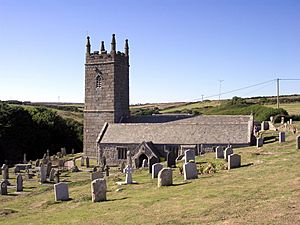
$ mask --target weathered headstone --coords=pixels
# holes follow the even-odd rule
[[[26,153],[24,153],[23,156],[23,163],[26,164],[27,164]]]
[[[21,174],[18,174],[16,178],[17,182],[16,189],[17,192],[22,192],[23,190],[23,179]]]
[[[69,197],[68,184],[63,182],[59,182],[61,183],[54,184],[55,201],[64,201],[69,200]]]
[[[4,181],[3,180],[0,184],[0,194],[3,195],[7,195],[7,183]]]
[[[220,159],[220,158],[224,159],[224,149],[223,151],[222,147],[218,146],[216,148],[216,159]]]
[[[285,142],[285,132],[279,132],[279,143]]]
[[[54,181],[54,177],[56,170],[53,168],[52,168],[49,175],[49,179],[50,181]]]
[[[102,178],[98,179],[97,179],[93,181],[92,180],[91,186],[92,198],[92,202],[97,202],[106,201],[106,193],[107,191],[106,180]]]
[[[292,118],[291,117],[289,122],[290,122],[291,125],[293,122]]]
[[[40,181],[41,183],[45,183],[46,182],[47,172],[47,166],[45,164],[41,164],[40,169]]]
[[[57,183],[55,184],[60,183],[60,175],[59,171],[55,171],[54,176],[54,183]]]
[[[39,167],[40,163],[40,160],[38,158],[35,163],[35,167]]]
[[[228,170],[235,168],[237,168],[241,166],[241,156],[237,154],[232,154],[228,156]]]
[[[132,167],[132,156],[130,151],[127,151],[126,155],[127,153],[127,165],[131,167]]]
[[[296,149],[300,149],[300,135],[296,137]]]
[[[48,178],[52,167],[52,163],[49,161],[46,165],[46,169],[47,167],[46,171],[46,175]]]
[[[187,150],[186,150],[184,154],[185,154],[185,163],[187,163],[191,160],[195,161],[195,150],[191,149]]]
[[[270,122],[273,123],[274,123],[274,117],[272,116],[270,116]]]
[[[228,155],[233,154],[233,151],[231,147],[227,147],[224,151],[224,159],[228,161]]]
[[[167,154],[167,166],[170,167],[175,167],[176,165],[176,157],[174,151],[169,151]]]
[[[85,160],[83,155],[81,158],[81,167],[85,166],[84,165],[84,162]]]
[[[74,156],[75,152],[74,147],[73,149],[72,147],[71,154],[73,154]]]
[[[103,178],[104,176],[102,171],[94,171],[96,172],[92,172],[91,175],[91,180],[93,181],[100,178]]]
[[[269,130],[269,123],[267,121],[263,121],[261,124],[261,129],[262,131]]]
[[[257,149],[258,147],[262,147],[264,142],[264,139],[262,137],[258,137],[256,140],[256,145]]]
[[[197,167],[196,163],[188,162],[183,165],[184,179],[185,180],[194,179],[198,178],[198,174]]]
[[[148,160],[147,159],[143,159],[142,164],[142,168],[144,168],[148,167]]]
[[[156,163],[152,165],[152,179],[159,177],[158,176],[159,171],[163,169],[163,165],[160,163]]]
[[[165,186],[169,186],[173,184],[173,182],[172,169],[170,168],[163,168],[163,169],[159,171],[158,176],[158,187]]]
[[[281,117],[281,124],[285,124],[284,123],[285,118],[283,117]]]
[[[86,160],[86,168],[89,168],[90,167],[90,163],[88,155],[85,160]]]
[[[133,182],[132,178],[133,168],[128,165],[127,165],[124,170],[125,175],[126,173],[125,182],[127,184],[132,184]]]
[[[3,180],[5,180],[9,179],[9,169],[7,164],[3,164],[1,168],[2,172],[2,176]]]
[[[64,156],[66,155],[66,148],[61,148],[61,155]]]
[[[50,150],[48,148],[46,151],[47,158],[50,158]]]
[[[109,175],[109,173],[110,167],[107,165],[106,164],[104,169],[106,177],[110,176]]]

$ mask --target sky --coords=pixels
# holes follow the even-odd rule
[[[38,102],[84,102],[84,71],[86,36],[91,36],[92,51],[99,51],[101,40],[105,41],[106,49],[110,50],[111,34],[116,33],[117,50],[124,51],[124,41],[128,37],[130,50],[130,104],[161,102],[195,101],[205,99],[218,99],[220,93],[239,89],[243,90],[220,95],[221,99],[237,96],[242,97],[276,95],[276,79],[300,79],[300,1],[296,0],[167,0],[116,0],[112,1],[98,0],[0,0],[0,100],[14,100]],[[280,80],[280,94],[300,94],[300,80]],[[242,88],[260,83],[264,84],[245,89]]]

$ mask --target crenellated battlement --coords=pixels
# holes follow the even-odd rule
[[[97,51],[91,52],[90,36],[87,37],[86,52],[86,64],[106,63],[118,61],[121,65],[122,64],[128,65],[129,61],[129,51],[128,40],[126,39],[125,41],[124,52],[116,51],[116,45],[115,34],[113,34],[112,37],[111,47],[111,51],[108,53],[105,49],[104,41],[101,42],[100,51]]]

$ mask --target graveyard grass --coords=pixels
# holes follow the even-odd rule
[[[125,176],[121,174],[108,178],[107,202],[92,203],[91,199],[90,176],[89,172],[69,173],[63,173],[60,180],[69,182],[69,188],[70,200],[63,202],[54,202],[53,184],[39,185],[37,181],[24,181],[24,194],[16,195],[13,189],[9,189],[9,196],[0,196],[0,224],[147,224],[300,224],[300,150],[295,149],[295,134],[287,133],[287,142],[278,144],[278,132],[267,131],[262,135],[268,138],[267,144],[260,148],[249,147],[234,149],[235,153],[242,154],[242,167],[228,171],[219,169],[226,163],[221,159],[216,160],[214,152],[196,158],[197,166],[206,165],[211,162],[216,164],[217,172],[204,175],[199,175],[198,179],[185,182],[177,167],[173,170],[174,186],[157,188],[157,179],[152,180],[147,170],[138,170],[133,173],[133,179],[140,184],[122,186],[122,191],[116,193],[117,186],[115,181],[124,180]],[[10,182],[15,183],[15,178],[13,174]]]

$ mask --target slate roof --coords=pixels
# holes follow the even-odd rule
[[[164,123],[172,121],[176,121],[193,117],[193,115],[189,114],[154,114],[154,115],[136,116],[132,116],[127,118],[123,118],[121,122],[122,123]]]
[[[107,128],[99,141],[102,143],[140,143],[144,141],[156,144],[209,144],[220,143],[229,144],[227,143],[236,144],[249,144],[250,140],[251,130],[248,126],[248,121],[251,121],[252,116],[199,116],[191,118],[185,119],[174,122],[158,123],[130,123],[108,124]]]

